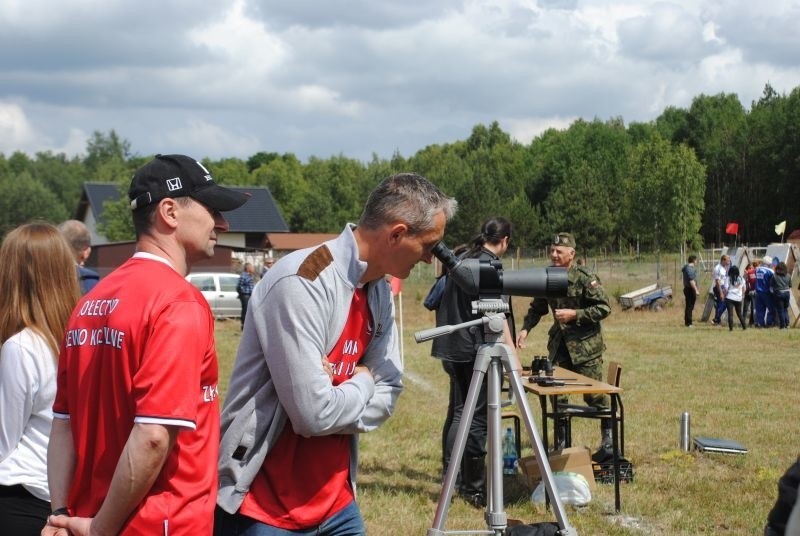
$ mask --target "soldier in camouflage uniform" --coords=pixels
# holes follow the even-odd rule
[[[605,349],[600,322],[610,314],[611,310],[608,298],[603,289],[597,276],[584,267],[574,262],[576,242],[571,233],[558,233],[553,240],[550,257],[553,266],[568,268],[568,283],[567,296],[555,298],[535,298],[531,303],[517,338],[517,346],[522,349],[529,331],[539,323],[541,317],[552,311],[554,322],[549,331],[548,348],[550,360],[555,364],[583,375],[603,381],[603,363],[602,354]],[[609,419],[601,419],[601,447],[593,456],[596,460],[611,454],[611,423]],[[587,405],[605,410],[609,408],[608,395],[596,394],[585,394],[584,399]],[[556,448],[564,447],[566,422],[559,422],[556,427]],[[558,403],[567,403],[567,397],[560,397]]]

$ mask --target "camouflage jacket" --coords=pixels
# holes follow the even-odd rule
[[[582,364],[601,356],[605,349],[600,322],[610,314],[611,310],[608,298],[597,276],[584,267],[573,265],[568,271],[568,283],[567,296],[555,298],[534,298],[524,319],[522,329],[529,331],[538,324],[542,316],[548,314],[548,309],[553,312],[557,309],[576,309],[576,320],[567,324],[560,324],[555,320],[548,333],[548,348],[550,359],[554,358],[562,339],[574,364]]]

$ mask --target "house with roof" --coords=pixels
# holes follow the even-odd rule
[[[231,271],[237,269],[238,261],[254,255],[263,257],[271,248],[269,236],[289,235],[289,228],[268,188],[259,186],[225,186],[231,189],[248,194],[250,198],[245,204],[235,210],[224,213],[229,225],[229,231],[220,235],[218,241],[214,257],[195,264],[192,269],[213,271]],[[85,264],[99,272],[102,277],[121,264],[134,253],[135,241],[112,242],[97,228],[103,220],[103,214],[106,203],[119,201],[121,195],[125,195],[121,186],[113,183],[102,183],[86,182],[74,218],[85,223],[91,234],[92,254]]]

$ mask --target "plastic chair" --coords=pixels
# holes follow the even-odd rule
[[[562,404],[557,404],[557,410],[566,421],[566,446],[571,446],[571,419],[576,417],[597,419],[610,418],[610,410],[599,410],[593,407],[584,405]],[[621,387],[622,364],[613,360],[608,363],[607,383],[617,387]],[[624,456],[624,407],[621,398],[617,396],[617,413],[616,418],[619,425],[620,456]]]

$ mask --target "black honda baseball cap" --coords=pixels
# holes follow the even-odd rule
[[[136,211],[165,198],[176,198],[188,196],[215,210],[223,212],[233,210],[243,205],[249,197],[247,194],[222,187],[216,184],[211,174],[199,161],[184,155],[159,155],[138,169],[133,175],[128,193],[132,210]]]

